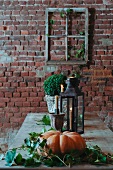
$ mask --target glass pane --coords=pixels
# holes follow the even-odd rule
[[[72,102],[73,98],[63,98],[62,101],[62,113],[65,113],[64,121],[63,130],[72,130]]]
[[[85,50],[85,40],[83,39],[72,38],[68,38],[68,60],[77,60],[75,61],[80,60],[84,60]]]
[[[61,13],[59,11],[58,13],[56,9],[56,12],[52,13],[53,12],[49,13],[49,21],[48,19],[49,24],[48,22],[49,28],[49,34],[50,36],[53,35],[57,35],[55,36],[62,35],[62,37],[65,33],[66,28],[66,24],[65,17],[61,17]]]
[[[79,13],[72,11],[68,16],[68,35],[80,35],[78,36],[83,35],[81,36],[85,35],[85,13],[77,12]]]
[[[83,96],[78,96],[78,122],[77,127],[78,125],[78,131],[82,131],[83,129],[83,123],[84,125],[83,120],[83,112],[84,108],[83,103]]]
[[[66,60],[65,51],[66,50],[65,47],[66,49],[65,44],[65,39],[63,38],[49,38],[49,45],[50,43],[49,50],[49,59],[55,61],[61,61]]]

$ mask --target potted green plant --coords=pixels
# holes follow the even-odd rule
[[[62,84],[65,90],[66,85],[65,81],[67,78],[65,75],[61,74],[54,74],[48,77],[47,78],[44,82],[43,89],[44,87],[44,91],[46,95],[45,94],[45,99],[47,102],[48,109],[49,113],[54,113],[55,109],[55,95],[58,95],[58,97],[61,91],[61,86]]]

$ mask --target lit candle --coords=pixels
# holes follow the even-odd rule
[[[55,109],[58,109],[58,95],[56,95],[55,98]]]
[[[64,92],[64,88],[62,84],[61,85],[61,92]]]
[[[72,106],[70,109],[70,130],[72,130]]]

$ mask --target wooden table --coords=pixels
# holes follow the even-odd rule
[[[93,146],[97,144],[98,146],[102,148],[103,151],[108,153],[108,152],[113,154],[113,133],[110,129],[106,127],[104,123],[100,120],[98,116],[94,115],[86,115],[85,118],[85,132],[82,136],[85,138],[87,145],[93,145]],[[40,132],[45,126],[47,130],[51,127],[50,126],[46,126],[41,124],[37,126],[37,122],[41,122],[40,121],[45,114],[48,114],[46,113],[29,113],[25,119],[20,129],[15,137],[13,144],[11,145],[9,149],[20,147],[24,142],[24,139],[28,137],[30,132]],[[80,170],[85,169],[89,170],[97,169],[101,170],[100,169],[106,170],[109,169],[113,170],[113,165],[98,166],[90,165],[84,164],[86,165],[77,165],[72,167],[71,170]],[[32,168],[28,168],[28,169],[53,170],[66,170],[70,168],[68,167],[60,167],[62,168],[55,167],[49,168],[41,166],[42,167]],[[21,166],[17,166],[9,167],[5,166],[6,162],[3,160],[1,161],[0,162],[0,169],[16,169],[18,168],[23,169],[27,169]],[[25,156],[26,156],[26,153],[22,151],[20,153]]]

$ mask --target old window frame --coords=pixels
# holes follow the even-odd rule
[[[46,63],[49,64],[79,64],[83,65],[81,64],[86,64],[88,60],[88,8],[46,8],[46,26],[45,24],[46,28],[45,32],[46,34],[46,40],[45,38],[46,42],[45,44],[46,56]],[[85,14],[85,35],[68,35],[68,17],[66,17],[66,27],[65,31],[66,29],[65,36],[65,43],[66,51],[65,49],[66,60],[64,61],[50,60],[49,57],[48,53],[49,51],[49,47],[48,49],[49,43],[49,38],[53,38],[64,37],[64,35],[49,35],[49,13],[54,13],[55,11],[59,12],[64,11],[66,12],[68,9],[72,9],[74,12],[83,13]],[[79,39],[84,39],[85,43],[85,51],[84,60],[79,61],[69,60],[68,59],[68,47],[67,49],[68,44],[66,43],[68,43],[68,39],[69,37],[74,38],[72,37]]]

